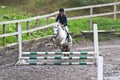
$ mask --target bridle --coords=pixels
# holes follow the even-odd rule
[[[59,26],[64,30],[65,30],[65,31],[67,35],[67,32],[62,26],[58,25],[57,25],[53,28],[57,28],[57,34],[55,34],[57,39],[58,35],[59,35],[59,28],[60,30]]]

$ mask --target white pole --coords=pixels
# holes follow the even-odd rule
[[[94,26],[94,50],[96,55],[95,56],[97,59],[99,56],[99,52],[98,39],[98,33],[97,24],[92,25]]]
[[[20,60],[22,57],[22,28],[20,24],[18,26],[18,39],[19,51],[19,55],[18,59]]]
[[[94,26],[94,48],[96,60],[97,66],[97,80],[103,80],[103,57],[99,57],[99,48],[98,43],[99,45],[98,40],[98,33],[97,24],[92,25]]]
[[[98,56],[97,68],[97,80],[104,80],[103,77],[103,57],[101,55],[99,58]]]

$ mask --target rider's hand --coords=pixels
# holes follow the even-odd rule
[[[62,28],[63,27],[65,26],[61,24]]]
[[[65,29],[66,31],[65,27],[62,27],[64,31]]]
[[[63,27],[64,27],[64,25],[60,23],[60,26]]]

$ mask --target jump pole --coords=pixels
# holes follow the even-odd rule
[[[100,58],[99,53],[98,40],[98,35],[97,24],[93,24],[94,28],[94,48],[96,60],[97,66],[97,80],[103,80],[103,57],[101,56]],[[18,57],[19,61],[15,64],[19,65],[20,64],[25,64],[25,62],[22,58],[22,28],[20,24],[18,26],[18,38],[19,52],[19,59]]]
[[[99,48],[98,43],[99,45],[98,40],[98,33],[97,24],[93,24],[94,28],[94,48],[96,60],[97,66],[97,80],[103,80],[103,57],[101,56],[99,56]]]
[[[99,56],[99,48],[98,43],[99,45],[98,40],[98,33],[97,24],[93,24],[94,28],[94,35],[93,33],[94,37],[94,47],[95,57],[98,58]]]
[[[25,63],[25,62],[22,58],[22,27],[19,23],[18,25],[18,40],[19,52],[18,62],[15,64],[18,65]]]
[[[18,26],[18,38],[19,50],[19,61],[22,57],[22,28],[20,24]]]

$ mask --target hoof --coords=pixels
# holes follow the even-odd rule
[[[65,54],[63,55],[68,57],[69,55],[70,54]]]

